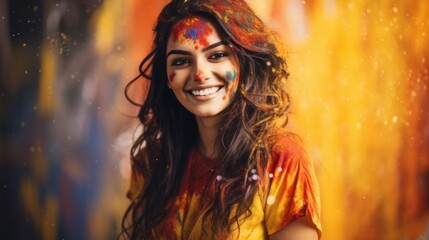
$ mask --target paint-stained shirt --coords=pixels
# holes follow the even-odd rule
[[[260,178],[254,178],[265,183],[258,184],[258,190],[250,207],[251,216],[240,222],[239,230],[234,227],[228,239],[267,239],[269,235],[275,233],[301,217],[308,215],[318,232],[321,236],[320,207],[320,200],[318,184],[314,172],[313,165],[298,140],[288,135],[284,135],[277,138],[271,150],[271,154],[265,174]],[[210,226],[203,232],[203,217],[210,203],[210,197],[207,197],[208,183],[213,177],[212,171],[216,160],[206,158],[194,148],[191,152],[183,182],[177,198],[169,216],[153,230],[158,239],[210,239],[206,232],[210,230]]]

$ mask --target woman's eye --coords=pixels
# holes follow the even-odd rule
[[[224,57],[228,56],[228,54],[224,52],[218,52],[216,53],[215,53],[211,55],[210,55],[209,59],[215,60],[220,59]]]
[[[187,59],[176,59],[172,61],[171,65],[174,66],[182,66],[191,62]]]

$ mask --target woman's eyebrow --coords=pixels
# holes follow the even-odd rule
[[[221,45],[225,45],[227,43],[224,41],[220,41],[218,42],[213,44],[206,47],[202,49],[202,52],[205,52],[209,50],[217,47]],[[189,55],[193,55],[190,52],[182,50],[172,50],[168,52],[167,57],[172,54]]]
[[[191,55],[191,53],[187,51],[179,50],[172,50],[168,52],[167,57],[172,54],[188,55]]]
[[[224,41],[220,41],[218,42],[213,44],[206,47],[202,49],[202,52],[205,52],[218,46],[226,44],[226,42]]]

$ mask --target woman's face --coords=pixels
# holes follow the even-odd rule
[[[229,46],[223,42],[214,26],[209,21],[202,17],[194,16],[182,20],[173,27],[168,40],[167,49],[167,67],[168,85],[174,93],[181,104],[189,111],[198,117],[210,117],[215,116],[228,107],[231,103],[235,95],[238,86],[239,78],[239,68],[234,54]]]

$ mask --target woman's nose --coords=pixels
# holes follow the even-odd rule
[[[203,71],[199,70],[198,70],[195,75],[194,78],[195,81],[203,81],[207,79],[207,77],[205,73]]]
[[[194,76],[194,80],[197,81],[204,81],[208,79],[209,77],[209,75],[207,71],[207,64],[204,60],[200,59],[197,62],[196,67],[196,71]]]

